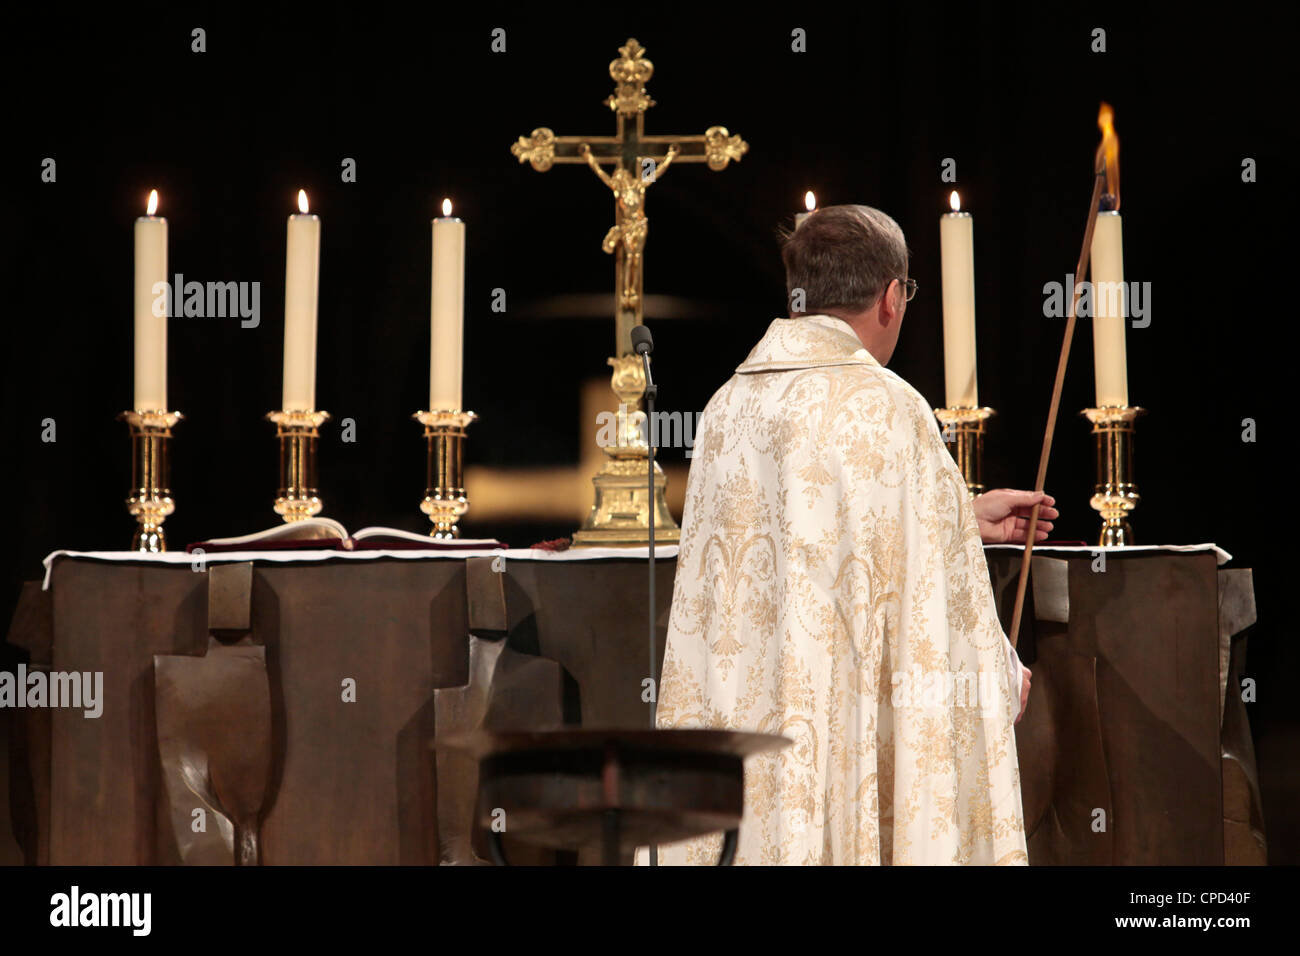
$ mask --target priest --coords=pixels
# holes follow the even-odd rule
[[[999,625],[981,541],[1023,541],[1031,505],[1041,502],[1036,538],[1045,538],[1057,514],[1052,497],[1001,490],[971,499],[925,399],[887,368],[915,282],[908,277],[908,254],[902,230],[888,215],[863,205],[818,210],[785,239],[782,250],[792,317],[777,319],[703,411],[688,483],[657,717],[660,728],[712,727],[783,734],[794,742],[782,751],[748,761],[737,864],[1025,864],[1027,857],[1013,726],[1026,704],[1030,678]],[[715,863],[722,840],[719,835],[658,848],[662,864]]]

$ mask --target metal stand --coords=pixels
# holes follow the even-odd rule
[[[605,811],[604,820],[605,831],[602,846],[602,866],[615,866],[619,864],[620,829],[619,810]],[[723,845],[716,865],[720,867],[733,866],[738,844],[738,827],[725,831]],[[488,843],[490,860],[496,866],[510,866],[505,853],[501,833],[490,830]],[[651,845],[651,866],[657,866],[656,855],[656,847]]]
[[[704,729],[627,730],[565,729],[550,731],[478,731],[444,740],[438,747],[467,752],[478,760],[480,807],[477,823],[487,831],[488,856],[495,865],[510,865],[504,847],[505,835],[531,844],[569,850],[599,846],[602,863],[613,866],[637,847],[675,842],[718,832],[724,833],[718,866],[734,864],[743,810],[744,758],[783,749],[792,742],[784,736]]]
[[[463,460],[467,428],[478,416],[471,411],[447,410],[430,411],[419,411],[412,417],[423,425],[427,448],[426,493],[420,508],[433,524],[429,537],[440,540],[452,540],[459,536],[458,522],[470,506],[464,485]]]
[[[317,453],[319,440],[319,428],[330,418],[327,412],[316,410],[280,410],[268,414],[267,419],[276,425],[276,434],[279,446],[279,487],[273,510],[287,523],[309,519],[320,513],[323,506],[318,493]]]
[[[1092,425],[1094,440],[1094,493],[1090,500],[1091,507],[1099,513],[1102,520],[1099,542],[1102,547],[1133,545],[1135,540],[1129,517],[1140,500],[1134,473],[1134,435],[1136,418],[1146,410],[1135,406],[1113,406],[1085,409],[1082,413]]]
[[[955,407],[934,409],[936,416],[942,425],[942,436],[961,472],[971,497],[981,495],[985,490],[982,465],[983,453],[983,440],[987,422],[995,413],[993,409],[986,407],[974,408]]]
[[[167,551],[162,524],[175,511],[170,489],[170,462],[169,447],[172,436],[171,429],[183,418],[180,412],[131,410],[120,413],[118,417],[129,424],[132,449],[132,489],[126,503],[130,514],[138,524],[132,538],[131,549],[142,553],[159,553]]]

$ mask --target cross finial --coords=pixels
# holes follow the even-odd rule
[[[645,91],[645,85],[653,74],[653,63],[644,57],[645,50],[635,38],[629,38],[626,44],[619,48],[620,58],[612,61],[609,68],[610,76],[616,83],[616,92],[605,101],[611,109],[620,114],[630,116],[642,113],[655,103]]]

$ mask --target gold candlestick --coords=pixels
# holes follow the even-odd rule
[[[281,410],[269,413],[266,418],[276,424],[276,434],[279,446],[279,488],[274,510],[286,522],[298,521],[313,517],[321,511],[323,506],[317,490],[317,465],[318,429],[330,417],[327,412],[314,410],[300,411]]]
[[[165,536],[162,527],[165,518],[174,512],[174,504],[169,487],[170,479],[169,445],[171,438],[171,430],[183,416],[179,412],[130,410],[120,413],[118,419],[128,422],[132,448],[132,490],[126,502],[129,512],[138,522],[132,538],[131,550],[157,554],[166,551]]]
[[[935,409],[935,414],[942,426],[942,435],[962,474],[970,495],[974,497],[985,491],[982,469],[983,440],[986,423],[996,412],[991,408],[952,407]]]
[[[1133,406],[1109,406],[1082,410],[1082,414],[1091,422],[1094,439],[1095,489],[1089,505],[1099,512],[1103,520],[1099,544],[1103,546],[1122,546],[1136,543],[1127,516],[1138,504],[1139,496],[1134,478],[1134,441],[1135,419],[1146,410]]]
[[[469,508],[463,477],[463,454],[467,428],[478,416],[471,411],[436,410],[432,411],[419,411],[412,416],[423,425],[427,448],[426,494],[420,507],[434,525],[430,533],[431,538],[451,540],[459,536],[458,520]]]

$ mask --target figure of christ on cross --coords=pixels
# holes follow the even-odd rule
[[[676,144],[670,146],[662,163],[658,164],[651,158],[644,158],[643,174],[639,177],[622,165],[616,168],[612,176],[604,171],[594,157],[588,145],[584,143],[578,147],[578,152],[587,162],[596,174],[615,194],[617,207],[616,224],[608,231],[602,243],[602,249],[607,253],[614,253],[621,243],[620,306],[622,311],[640,314],[641,268],[642,254],[648,230],[648,220],[644,211],[645,191],[668,167],[680,151]]]

